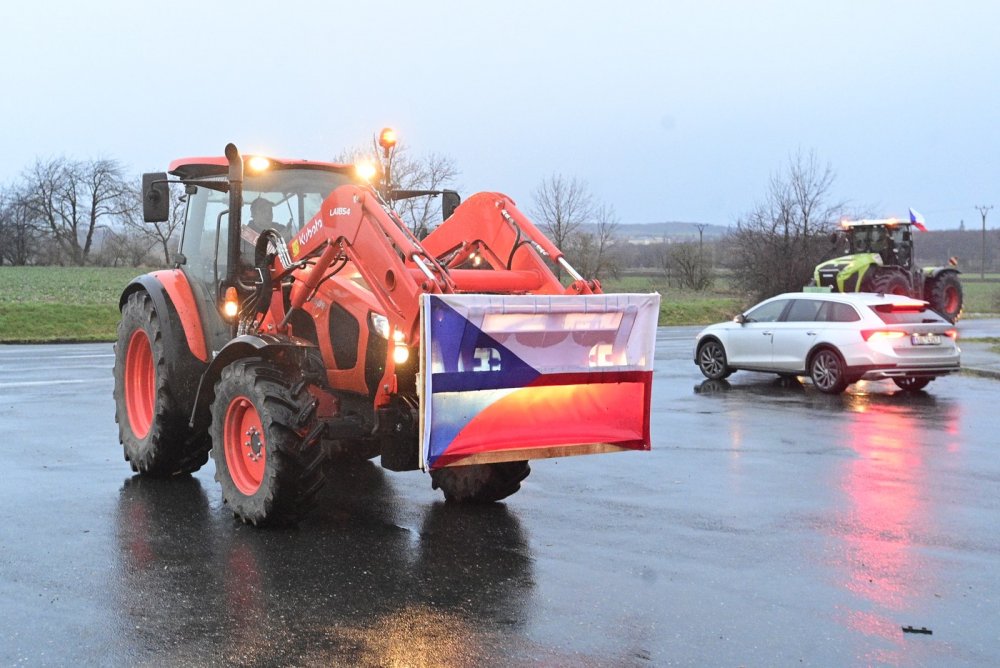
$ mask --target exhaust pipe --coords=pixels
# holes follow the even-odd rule
[[[240,243],[241,239],[240,235],[242,226],[241,215],[243,200],[243,190],[244,168],[242,158],[235,144],[229,143],[225,148],[225,155],[228,161],[229,201],[229,222],[227,246],[227,263],[226,286],[235,286],[239,271]]]

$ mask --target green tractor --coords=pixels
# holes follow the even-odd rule
[[[806,291],[841,292],[869,292],[904,295],[926,300],[934,310],[953,323],[959,318],[963,304],[963,292],[954,260],[949,266],[920,268],[914,265],[912,227],[923,229],[922,222],[911,215],[911,222],[894,219],[847,221],[841,223],[841,230],[832,235],[832,240],[838,244],[845,242],[847,254],[821,263],[815,268],[813,280]]]

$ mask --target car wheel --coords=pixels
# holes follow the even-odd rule
[[[841,357],[834,349],[824,348],[814,354],[809,365],[810,376],[815,386],[822,392],[830,394],[837,394],[842,392],[847,386],[848,377],[845,363]]]
[[[901,377],[899,378],[892,378],[893,381],[901,390],[913,392],[921,390],[928,385],[933,378],[925,377]]]
[[[721,343],[716,340],[712,339],[702,343],[699,347],[697,357],[699,367],[704,376],[711,380],[719,380],[727,377],[733,373],[727,365],[727,358],[724,348]]]

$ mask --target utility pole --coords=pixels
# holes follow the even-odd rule
[[[981,278],[985,279],[985,262],[986,240],[986,221],[988,212],[993,208],[993,205],[982,205],[975,207],[980,213],[982,218],[982,237],[981,260]]]
[[[699,283],[704,283],[705,268],[703,254],[703,232],[707,225],[708,224],[695,224],[699,232]]]

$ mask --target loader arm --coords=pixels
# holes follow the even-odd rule
[[[347,263],[359,273],[384,310],[392,325],[403,332],[408,343],[416,343],[419,335],[419,300],[422,293],[454,293],[455,287],[447,273],[423,248],[398,217],[385,206],[371,189],[354,186],[342,186],[334,191],[324,202],[319,212],[289,243],[290,256],[293,263],[318,255],[315,263],[298,271],[290,295],[290,309],[300,308],[330,272],[334,263]],[[280,274],[290,269],[277,261],[273,272]]]
[[[459,291],[540,294],[592,294],[601,292],[597,281],[587,281],[577,274],[565,259],[564,255],[516,206],[513,200],[501,193],[483,192],[474,195],[461,204],[449,218],[421,242],[426,251],[448,266]],[[469,269],[454,269],[476,253],[485,258],[494,272]],[[545,262],[546,256],[567,270],[575,280],[565,288]]]

